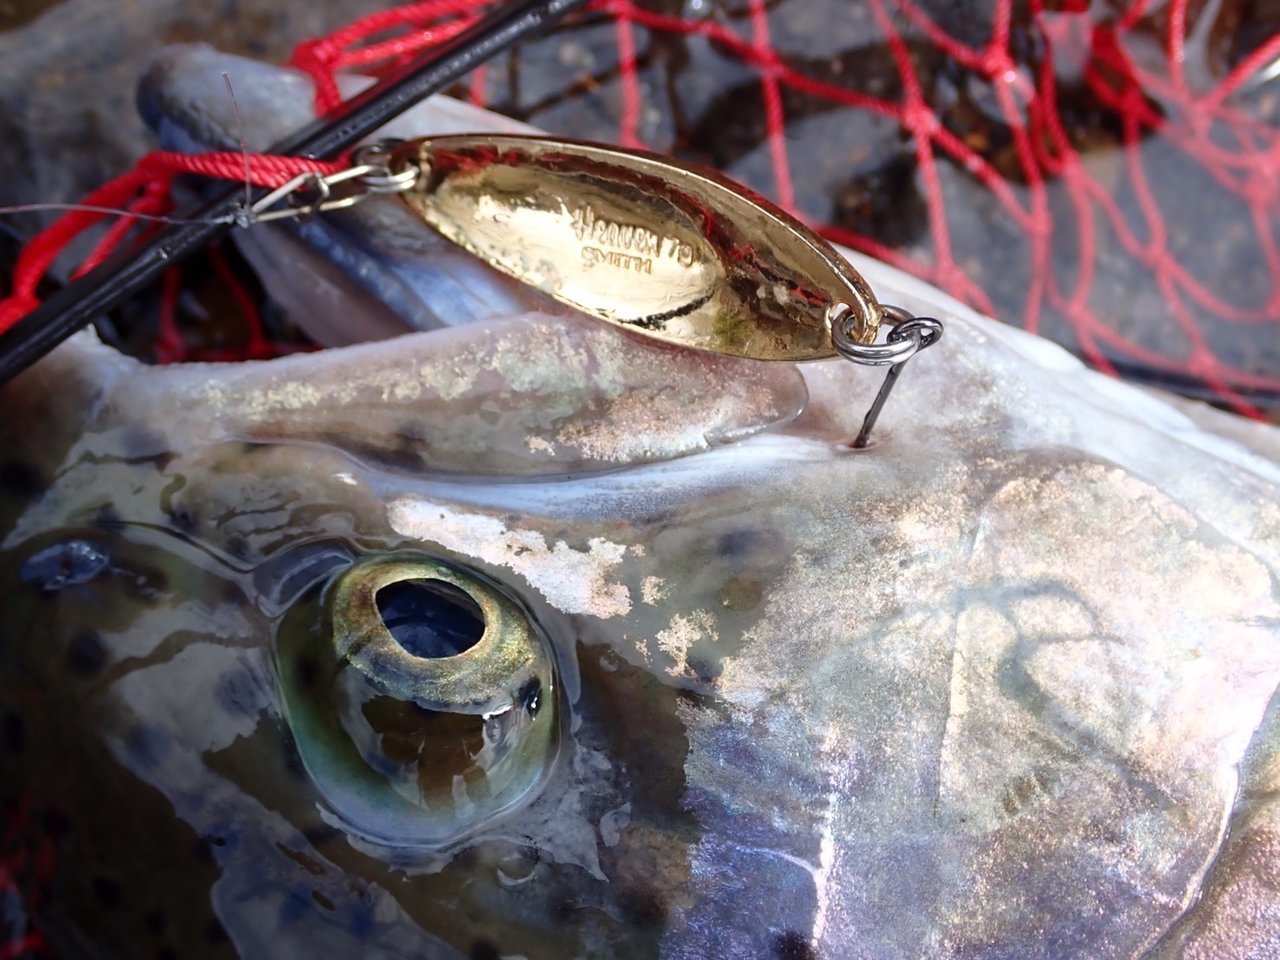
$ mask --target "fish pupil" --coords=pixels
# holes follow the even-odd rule
[[[416,657],[435,659],[456,656],[473,647],[483,636],[485,629],[484,615],[478,604],[463,590],[452,584],[437,579],[410,579],[389,584],[377,591],[376,600],[379,613],[387,629],[402,647]]]

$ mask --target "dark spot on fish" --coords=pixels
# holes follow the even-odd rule
[[[312,652],[306,652],[297,657],[295,663],[295,672],[299,685],[305,689],[314,689],[320,679],[320,662]]]
[[[347,436],[332,434],[321,435],[318,439],[323,443],[345,450],[360,460],[401,471],[415,471],[421,469],[425,460],[423,453],[429,447],[416,425],[391,434],[387,443],[364,443]]]
[[[684,687],[680,687],[673,690],[673,696],[689,705],[701,707],[707,705],[707,696],[704,692]]]
[[[1014,784],[1014,788],[1018,801],[1024,805],[1030,802],[1037,793],[1036,785],[1033,779],[1027,776],[1017,778]]]
[[[331,912],[335,910],[336,906],[332,900],[321,892],[317,890],[312,892],[312,897],[315,902],[324,909]]]
[[[517,695],[517,699],[530,717],[536,717],[541,707],[542,687],[540,679],[535,676],[524,685]]]
[[[810,940],[797,931],[787,930],[777,935],[774,944],[774,954],[777,960],[817,960],[817,955]]]
[[[726,608],[734,611],[745,612],[755,609],[759,604],[763,596],[763,587],[759,580],[753,577],[739,576],[730,576],[720,589],[720,603]]]
[[[91,522],[93,526],[101,530],[113,532],[120,531],[125,525],[124,521],[116,510],[111,505],[104,505],[97,510]]]
[[[176,532],[187,535],[193,534],[199,526],[198,515],[193,507],[189,505],[183,504],[169,507],[167,511],[169,522]]]
[[[81,631],[72,637],[68,645],[66,655],[66,666],[71,675],[80,679],[90,679],[100,673],[106,663],[107,655],[105,646],[100,636],[95,631]]]
[[[770,539],[758,531],[750,530],[740,530],[721,535],[717,541],[716,548],[720,556],[729,560],[745,558],[768,544],[765,542]]]
[[[282,741],[283,759],[284,769],[294,780],[307,781],[307,774],[304,766],[294,737],[291,730],[286,727],[283,731]]]
[[[212,918],[206,925],[203,932],[205,941],[210,944],[218,944],[229,941],[229,937],[221,922],[217,918]]]
[[[225,838],[215,836],[199,838],[195,846],[194,853],[196,860],[203,863],[217,863],[217,858],[214,852],[214,848],[221,848],[225,846],[226,842]]]
[[[142,770],[152,770],[163,762],[171,746],[170,736],[164,729],[156,725],[137,724],[130,731],[125,741],[125,750],[133,765]]]
[[[2,744],[6,753],[19,754],[25,750],[26,742],[26,733],[24,721],[17,713],[10,712],[5,714],[3,721],[0,725],[0,744]]]
[[[471,872],[477,868],[478,860],[478,852],[473,848],[466,847],[458,851],[452,862],[464,873]]]
[[[0,488],[22,500],[29,500],[41,494],[49,485],[48,479],[32,465],[15,461],[0,464]]]
[[[348,931],[357,942],[366,942],[372,934],[375,927],[375,917],[373,905],[370,895],[367,890],[360,890],[358,901],[350,906],[347,916],[347,923]]]
[[[227,554],[234,559],[243,560],[247,558],[249,551],[247,542],[242,536],[236,535],[230,537],[226,540],[224,548]]]
[[[420,470],[424,463],[421,448],[418,444],[412,443],[399,444],[395,449],[366,448],[362,451],[353,451],[358,455],[363,452],[368,459],[394,471],[408,472]]]
[[[569,897],[562,896],[550,905],[550,913],[554,922],[560,925],[566,925],[572,922],[579,910],[578,904]]]
[[[121,446],[125,459],[129,462],[144,462],[170,453],[170,444],[161,433],[138,423],[133,423],[124,427],[121,433]]]
[[[325,872],[323,866],[304,852],[292,850],[281,842],[277,842],[275,846],[278,851],[287,858],[301,867],[313,876],[322,876]]]
[[[500,954],[497,948],[492,942],[482,939],[474,942],[469,953],[470,960],[499,960]]]
[[[96,900],[105,908],[112,909],[119,905],[120,899],[120,889],[117,883],[106,877],[99,876],[92,878],[91,885]]]
[[[668,912],[666,900],[656,890],[641,888],[630,888],[623,895],[622,901],[629,920],[634,927],[653,929],[665,927]]]
[[[110,557],[106,551],[85,540],[75,539],[47,547],[28,557],[22,566],[19,575],[23,583],[34,586],[45,593],[55,593],[67,587],[76,586],[89,582],[110,566]]]
[[[237,716],[254,716],[258,714],[262,705],[259,687],[249,670],[242,667],[236,667],[227,671],[219,678],[215,691],[215,697],[219,706],[229,714]]]
[[[158,936],[163,932],[167,924],[167,918],[162,910],[157,909],[146,912],[143,917],[143,923],[146,929],[151,933]]]
[[[719,677],[723,670],[723,662],[719,660],[713,662],[704,657],[689,655],[686,660],[687,667],[701,683],[709,684]]]
[[[423,425],[416,421],[408,421],[401,424],[394,434],[398,450],[402,452],[419,451],[427,447],[428,437]]]

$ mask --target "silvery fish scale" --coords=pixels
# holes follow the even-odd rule
[[[0,799],[9,815],[47,826],[29,835],[51,865],[18,921],[38,926],[60,956],[171,952],[179,956],[650,957],[1095,957],[1268,956],[1280,949],[1277,683],[1280,679],[1280,505],[1275,431],[1127,387],[1086,371],[1055,346],[990,322],[896,271],[850,255],[882,300],[944,319],[947,339],[912,362],[870,450],[847,448],[880,377],[837,360],[792,367],[710,357],[652,344],[568,313],[492,314],[454,328],[256,364],[145,368],[80,335],[2,391],[3,492]],[[331,641],[308,607],[371,556],[438,559],[520,611],[555,663],[556,745],[516,799],[494,810],[466,787],[447,843],[397,841],[418,827],[397,799],[334,780],[289,698],[289,651]],[[459,110],[437,104],[413,120],[426,133]],[[275,283],[306,274],[280,259]],[[498,122],[471,112],[471,129]]]

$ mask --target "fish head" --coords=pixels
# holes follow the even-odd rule
[[[654,343],[536,303],[453,327],[257,363],[146,368],[81,334],[4,389],[0,575],[6,606],[0,691],[5,736],[0,794],[36,891],[27,909],[58,950],[265,956],[568,957],[1133,956],[1275,938],[1275,927],[1248,921],[1276,895],[1266,861],[1277,851],[1276,776],[1280,525],[1273,433],[1233,426],[1091,374],[1055,347],[990,322],[894,270],[857,260],[884,300],[943,318],[947,340],[913,361],[870,449],[848,446],[879,382],[841,359],[796,367],[715,357]],[[363,299],[343,302],[358,329]]]
[[[585,320],[533,314],[254,365],[145,368],[81,335],[5,391],[12,430],[2,581],[14,590],[8,621],[42,638],[38,646],[5,643],[4,714],[17,744],[6,809],[67,824],[45,921],[60,949],[75,950],[75,935],[199,956],[205,950],[288,957],[318,947],[463,955],[492,943],[554,957],[632,938],[657,950],[668,873],[680,867],[679,757],[650,741],[657,721],[671,727],[681,686],[651,677],[639,649],[616,652],[592,624],[657,621],[667,549],[648,550],[640,503],[676,505],[681,476],[615,488],[630,469],[721,448],[795,418],[805,403],[804,381],[793,368],[721,360],[650,345]],[[738,520],[713,522],[681,568],[698,590],[778,564],[762,530],[740,535]],[[632,809],[645,828],[623,843]],[[637,870],[615,868],[639,843]],[[123,892],[108,902],[93,901],[97,889]],[[687,659],[653,650],[669,668]]]

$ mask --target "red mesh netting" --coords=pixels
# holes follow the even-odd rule
[[[1280,401],[1280,347],[1273,328],[1280,315],[1280,254],[1276,248],[1279,97],[1267,82],[1280,55],[1280,35],[1245,21],[1251,7],[1232,7],[1235,28],[1218,4],[1162,3],[999,2],[980,12],[933,0],[874,0],[854,6],[818,0],[686,0],[677,14],[666,1],[593,0],[588,12],[555,35],[474,74],[467,90],[472,100],[565,133],[645,146],[719,166],[819,228],[827,237],[909,270],[988,313],[1059,340],[1102,370],[1166,383],[1254,415]],[[315,76],[320,109],[336,104],[335,70],[377,72],[457,33],[485,6],[476,0],[430,0],[382,11],[297,48],[292,62]],[[161,360],[264,355],[291,347],[265,335],[251,309],[247,350],[185,347],[174,317],[178,284],[168,284],[155,356]],[[853,38],[853,47],[831,50],[830,36]]]
[[[565,99],[597,97],[615,126],[555,131],[600,136],[726,165],[716,135],[667,122],[642,129],[645,109],[675,115],[683,105],[669,66],[699,41],[706,52],[692,66],[710,71],[726,60],[754,71],[722,104],[747,114],[770,162],[729,170],[819,228],[829,238],[907,269],[988,313],[1062,341],[1099,368],[1204,391],[1242,412],[1254,414],[1280,396],[1280,355],[1273,327],[1280,318],[1280,258],[1276,239],[1280,154],[1274,94],[1262,89],[1280,53],[1280,37],[1260,26],[1255,39],[1222,40],[1222,15],[1206,4],[995,3],[988,21],[965,11],[949,25],[909,0],[870,0],[866,7],[878,32],[852,53],[878,65],[874,75],[847,65],[850,56],[804,57],[794,38],[783,50],[770,39],[808,11],[798,2],[745,0],[745,7],[689,2],[683,14],[621,0],[595,0],[588,23],[565,31],[610,28],[615,44],[586,71],[564,70]],[[451,34],[476,5],[466,0],[442,0],[386,12],[300,49],[294,61],[318,75],[322,107],[338,96],[326,76],[333,68],[368,70]],[[800,122],[859,114],[892,126],[901,146],[844,196],[799,189],[814,163],[857,170],[858,148],[795,133]],[[472,100],[538,121],[539,106],[522,103],[511,79],[492,67],[472,78]],[[917,240],[902,242],[901,221],[915,219],[925,228]],[[422,31],[366,39],[403,23],[406,16]],[[847,16],[841,7],[826,2],[816,15]]]
[[[641,145],[721,166],[834,239],[911,271],[989,314],[1063,342],[1099,368],[1205,395],[1252,416],[1280,400],[1280,295],[1276,224],[1280,140],[1273,83],[1280,38],[1264,24],[1223,39],[1221,6],[1170,0],[1166,4],[998,3],[982,11],[922,0],[871,0],[863,7],[806,0],[688,0],[678,15],[664,3],[594,0],[588,12],[540,46],[540,102],[520,89],[521,54],[474,73],[470,99],[564,133]],[[383,11],[297,47],[292,62],[315,76],[320,110],[338,102],[335,69],[376,73],[461,31],[485,5],[473,0],[430,0]],[[154,353],[159,360],[269,355],[293,347],[265,335],[249,297],[235,298],[250,327],[247,349],[187,347],[174,319],[178,281],[167,286]],[[824,32],[856,37],[856,47],[812,54]],[[718,94],[691,125],[688,104],[709,81]]]

